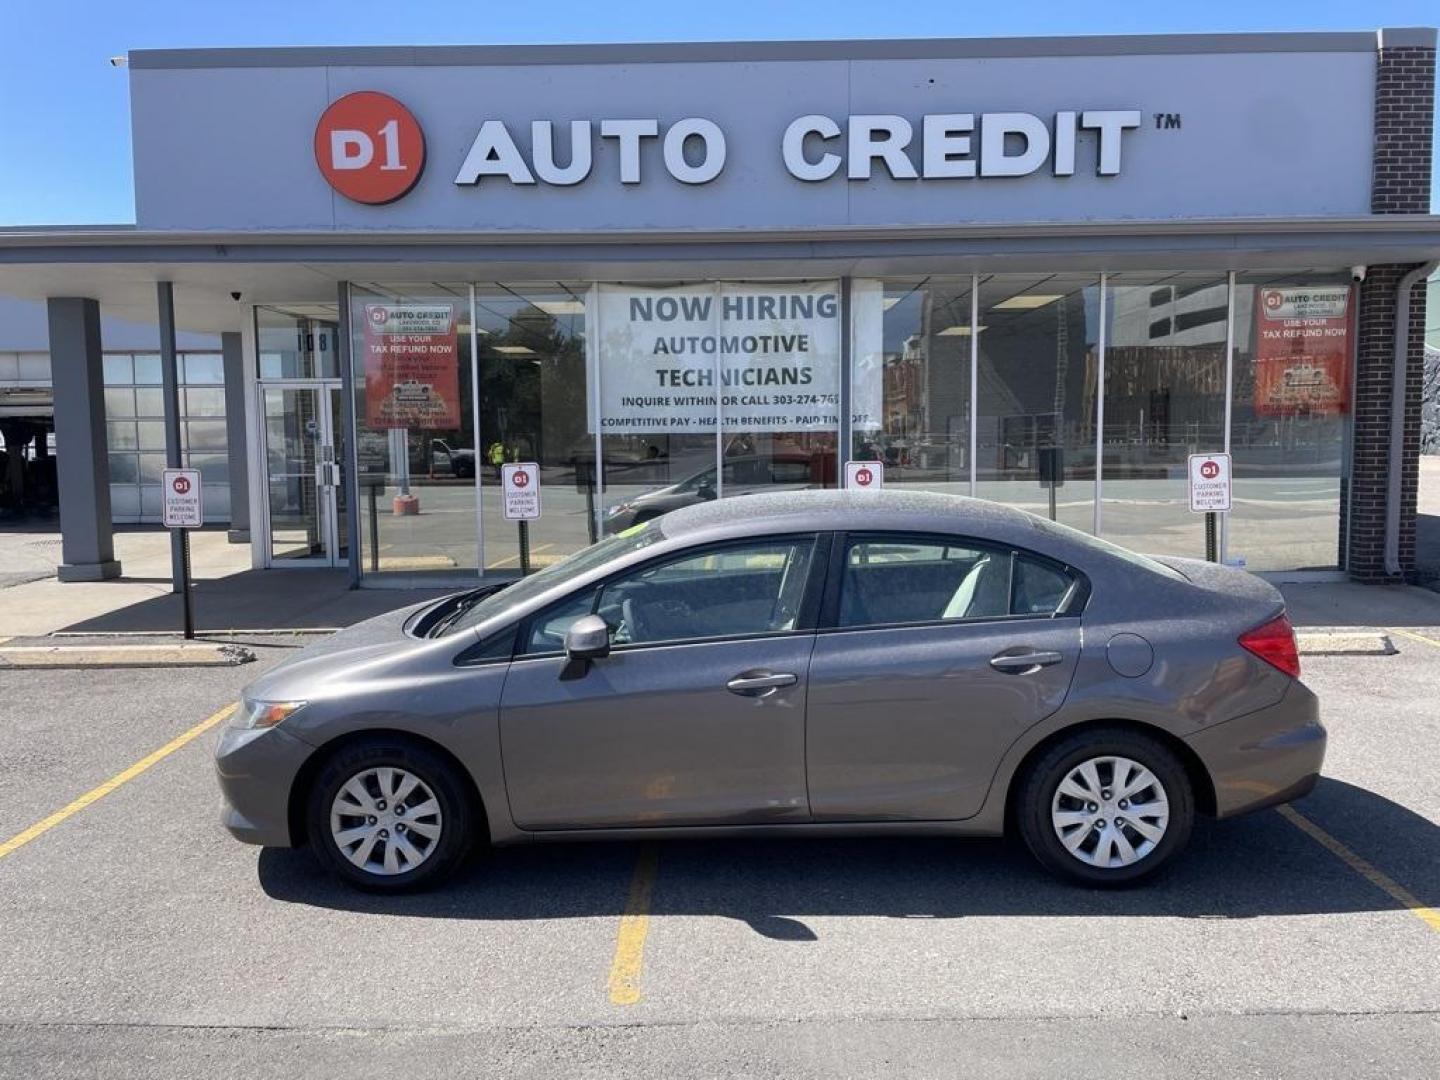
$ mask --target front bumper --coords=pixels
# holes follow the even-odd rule
[[[215,749],[215,768],[225,803],[221,823],[236,838],[248,843],[279,847],[291,847],[300,839],[292,836],[289,819],[289,799],[296,777],[313,748],[278,727],[255,730],[226,727]]]
[[[1215,787],[1217,817],[1229,817],[1287,802],[1308,793],[1318,781],[1327,745],[1327,734],[1319,719],[1319,699],[1302,683],[1295,681],[1277,704],[1205,729],[1185,739],[1207,768]]]

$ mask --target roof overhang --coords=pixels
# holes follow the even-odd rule
[[[1391,263],[1408,264],[1440,259],[1440,215],[1375,215],[1343,218],[1206,219],[724,231],[546,233],[265,231],[219,232],[148,231],[127,227],[0,229],[0,293],[36,299],[64,295],[93,297],[118,314],[153,318],[156,281],[174,282],[181,326],[211,331],[238,328],[244,304],[334,300],[337,282],[604,280],[660,280],[717,277],[810,277],[1077,271],[1294,270]]]

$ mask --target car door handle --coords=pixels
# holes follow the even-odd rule
[[[739,674],[729,680],[726,685],[731,692],[742,696],[759,697],[766,696],[779,688],[793,685],[798,682],[798,676],[792,673],[761,671],[747,671]]]
[[[999,654],[991,658],[990,665],[998,671],[1017,674],[1060,663],[1063,659],[1062,653],[1051,651],[1034,651],[1018,654]]]

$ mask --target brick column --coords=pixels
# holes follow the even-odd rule
[[[1347,568],[1353,579],[1372,582],[1385,581],[1384,550],[1397,283],[1415,264],[1370,266],[1358,300],[1353,446],[1348,511],[1342,517],[1348,527]],[[1372,213],[1428,213],[1436,53],[1434,30],[1382,30],[1377,60],[1372,178]],[[1404,444],[1400,515],[1400,558],[1403,578],[1413,577],[1425,309],[1424,281],[1412,288],[1405,385]]]

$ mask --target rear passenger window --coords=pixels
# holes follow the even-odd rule
[[[1061,569],[1024,556],[1016,556],[1010,612],[1019,615],[1051,614],[1056,611],[1070,589],[1073,578]]]
[[[1072,585],[1068,573],[1040,560],[998,549],[941,540],[872,537],[852,539],[847,545],[837,624],[846,627],[1053,614]]]

